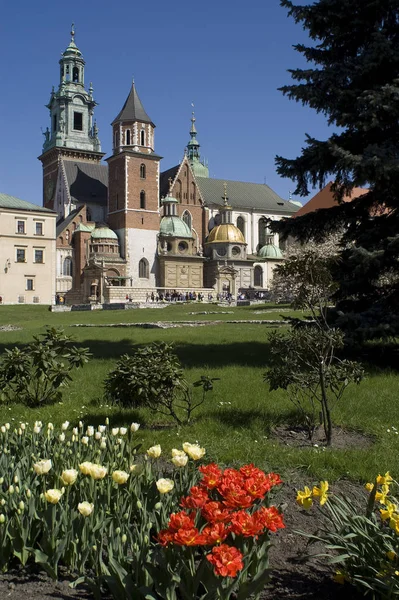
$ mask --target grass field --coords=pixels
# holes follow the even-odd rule
[[[389,470],[399,477],[399,437],[393,428],[399,429],[399,378],[396,371],[388,367],[366,366],[367,376],[361,386],[351,386],[333,414],[335,424],[358,430],[375,437],[375,442],[370,448],[341,450],[314,448],[301,449],[280,445],[270,433],[274,425],[290,421],[292,408],[284,392],[269,392],[262,376],[268,363],[268,326],[253,324],[223,324],[162,330],[131,328],[72,328],[75,323],[103,324],[108,323],[197,320],[274,319],[293,313],[284,307],[265,305],[237,308],[193,304],[159,309],[62,313],[52,313],[40,306],[0,306],[0,325],[11,324],[23,327],[18,331],[0,331],[0,354],[6,348],[27,343],[47,325],[61,327],[74,336],[77,344],[89,348],[93,355],[91,362],[75,374],[70,387],[65,390],[63,403],[31,410],[19,405],[0,407],[0,422],[33,421],[37,419],[59,423],[68,420],[75,424],[80,418],[87,424],[101,424],[108,415],[113,424],[124,424],[136,421],[142,424],[138,436],[144,448],[159,442],[165,450],[177,447],[184,441],[197,441],[206,448],[208,457],[226,464],[253,462],[263,468],[277,470],[288,478],[298,469],[305,471],[310,477],[334,479],[344,477],[362,481],[371,478],[378,472]],[[195,417],[195,422],[190,426],[179,429],[167,425],[165,419],[148,411],[120,410],[105,404],[103,396],[103,380],[120,355],[130,352],[139,345],[161,340],[172,343],[186,370],[187,379],[193,383],[203,373],[220,379]],[[216,311],[221,314],[193,315],[189,312]]]

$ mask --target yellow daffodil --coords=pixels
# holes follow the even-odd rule
[[[67,469],[62,472],[61,477],[62,482],[66,485],[71,485],[76,481],[78,474],[77,470],[73,469]]]
[[[388,471],[383,476],[379,474],[377,478],[377,482],[380,486],[381,485],[385,484],[389,486],[392,483],[393,479]]]
[[[396,512],[397,508],[397,506],[389,501],[390,500],[387,500],[385,505],[385,509],[380,509],[381,519],[384,521],[392,518],[392,515]]]
[[[156,483],[157,488],[160,493],[163,494],[170,492],[173,488],[174,487],[174,483],[171,479],[167,479],[161,478]]]
[[[306,486],[305,486],[303,491],[299,490],[298,492],[297,490],[297,495],[296,502],[307,511],[312,505],[313,501],[312,496],[312,491]]]
[[[78,511],[85,517],[89,516],[93,511],[94,507],[94,504],[86,501],[83,502],[78,504]]]
[[[46,501],[52,504],[57,504],[59,501],[63,493],[61,490],[57,489],[48,489],[44,494]]]
[[[47,459],[49,460],[41,460],[34,464],[33,467],[36,474],[40,475],[47,474],[50,470],[52,466],[52,462],[51,459]]]
[[[199,444],[193,444],[186,442],[182,445],[184,451],[185,451],[192,460],[198,460],[204,456],[206,452],[204,448],[200,447]]]
[[[382,504],[386,504],[386,499],[389,493],[389,485],[384,483],[381,487],[381,491],[377,491],[375,497],[376,501],[378,501]]]
[[[160,445],[156,445],[151,447],[147,450],[147,456],[153,459],[159,458],[159,457],[161,454],[161,447]]]
[[[391,529],[395,531],[396,534],[399,534],[399,514],[395,513],[393,513],[390,518],[389,525]]]
[[[365,484],[365,489],[371,493],[373,489],[375,484],[369,482]]]
[[[320,505],[324,505],[326,502],[328,498],[328,494],[327,494],[329,487],[329,485],[327,481],[321,481],[320,483],[320,487],[318,487],[314,486],[313,488],[312,495],[315,497],[319,497],[320,499]]]
[[[129,474],[126,472],[122,470],[117,470],[112,473],[112,477],[113,481],[120,485],[125,484],[129,478]]]
[[[346,580],[346,576],[345,575],[342,571],[338,570],[337,570],[334,575],[333,578],[335,582],[341,585],[343,585],[344,584]]]
[[[389,560],[394,561],[397,557],[397,556],[396,552],[392,551],[388,551],[386,554]]]

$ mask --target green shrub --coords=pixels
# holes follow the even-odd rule
[[[6,349],[0,363],[0,397],[3,402],[19,402],[31,407],[57,402],[62,399],[62,388],[67,386],[68,382],[72,379],[70,374],[73,369],[81,367],[88,362],[90,355],[87,348],[70,347],[71,337],[64,334],[63,329],[48,328],[44,334],[34,337],[34,341],[22,349],[16,347],[10,350]]]
[[[124,407],[137,407],[146,406],[157,412],[172,417],[179,425],[183,422],[179,415],[181,411],[185,414],[184,422],[190,422],[192,412],[204,402],[206,392],[213,389],[213,379],[203,375],[193,386],[203,388],[202,399],[194,402],[192,394],[192,388],[183,375],[183,369],[179,359],[173,351],[172,346],[165,343],[154,343],[137,350],[132,356],[126,354],[121,357],[116,366],[109,374],[104,383],[106,396]]]

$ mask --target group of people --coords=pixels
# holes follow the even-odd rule
[[[179,302],[200,301],[204,301],[204,295],[200,292],[179,292],[175,290],[171,291],[167,291],[164,293],[147,293],[146,298],[146,302]],[[208,294],[208,302],[213,300],[212,294]]]

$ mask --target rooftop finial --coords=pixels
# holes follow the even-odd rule
[[[223,198],[224,202],[224,206],[228,206],[227,188],[227,182],[225,181],[223,185],[224,187],[224,194]]]
[[[74,42],[75,40],[74,41],[75,34],[75,30],[74,23],[72,23],[71,28],[71,33],[70,31],[71,37],[71,41]]]
[[[132,78],[132,85],[134,85],[135,84],[134,75]]]
[[[172,190],[172,186],[173,180],[170,176],[168,179],[169,187],[169,193],[171,196]]]

